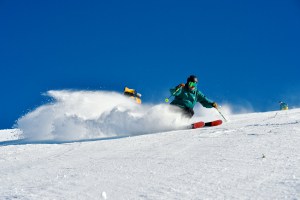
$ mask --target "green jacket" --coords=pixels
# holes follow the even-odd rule
[[[205,95],[196,88],[194,91],[189,90],[189,89],[186,84],[186,86],[179,88],[177,92],[175,92],[176,90],[176,88],[172,89],[170,89],[171,94],[175,97],[173,101],[170,104],[178,106],[182,108],[189,108],[193,109],[197,102],[198,102],[207,108],[212,108],[213,106],[212,107],[213,102],[204,96]]]
[[[280,109],[283,110],[287,110],[288,108],[288,104],[287,104],[283,102],[281,102],[280,105]]]

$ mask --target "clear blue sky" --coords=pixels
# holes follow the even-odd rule
[[[20,116],[47,101],[40,93],[55,89],[113,90],[122,92],[124,86],[135,88],[142,94],[144,102],[160,103],[164,101],[169,88],[185,81],[188,75],[193,74],[199,76],[199,89],[210,98],[218,102],[227,102],[238,105],[251,104],[256,111],[277,110],[279,100],[287,101],[290,105],[300,106],[300,0],[217,0],[211,1],[197,0],[193,1],[159,0],[146,1],[134,0],[88,1],[68,0],[36,1],[38,0],[20,1],[0,0],[0,70],[1,74],[0,85],[1,92],[0,107],[0,129],[10,128]]]

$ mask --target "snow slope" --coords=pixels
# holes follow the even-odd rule
[[[0,199],[181,199],[300,199],[300,109],[295,110],[237,115],[230,116],[231,121],[219,127],[192,130],[164,132],[116,139],[94,139],[76,142],[25,142],[21,140],[14,140],[21,133],[14,129],[0,131],[1,148],[0,167],[1,174],[0,183]]]
[[[0,130],[0,199],[111,199],[115,200],[132,199],[281,199],[300,199],[300,109],[281,111],[235,115],[227,115],[230,121],[218,127],[189,130],[165,131],[176,123],[177,117],[172,118],[173,114],[168,117],[171,111],[160,105],[137,107],[129,103],[124,105],[127,99],[116,102],[115,98],[109,99],[111,104],[98,106],[97,102],[109,97],[104,93],[68,92],[64,91],[51,94],[57,100],[53,103],[42,106],[24,116],[18,120],[17,129]],[[103,128],[103,122],[109,119],[115,122]],[[215,113],[211,113],[210,118],[220,117]],[[133,132],[130,132],[130,126],[133,126]],[[128,129],[122,133],[122,128]],[[165,116],[159,120],[160,115]],[[117,125],[116,121],[123,125]],[[151,119],[154,123],[150,124]]]

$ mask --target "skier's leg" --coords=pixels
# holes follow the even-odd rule
[[[191,108],[184,108],[183,111],[183,115],[189,118],[192,118],[194,114],[194,110]]]

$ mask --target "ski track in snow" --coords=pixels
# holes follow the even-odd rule
[[[112,199],[116,200],[131,199],[253,199],[300,199],[300,109],[285,111],[278,111],[262,113],[253,113],[228,116],[231,120],[221,126],[194,130],[181,130],[113,139],[94,139],[82,141],[54,141],[50,142],[36,141],[26,141],[19,139],[22,134],[18,129],[0,130],[0,169],[1,173],[0,184],[0,199]]]

